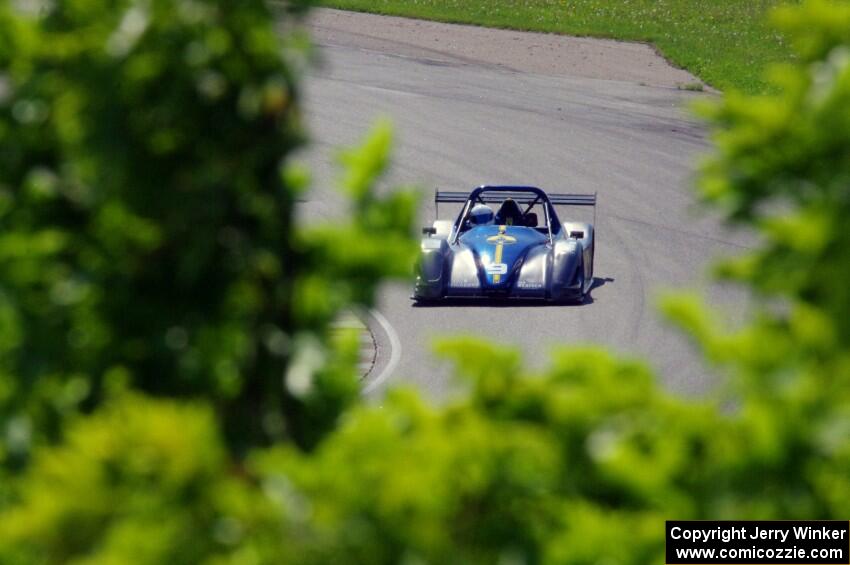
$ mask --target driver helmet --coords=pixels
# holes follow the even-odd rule
[[[469,217],[469,221],[471,225],[484,225],[492,223],[494,216],[493,210],[488,206],[484,204],[477,204],[470,210]]]

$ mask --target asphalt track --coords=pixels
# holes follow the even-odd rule
[[[746,234],[731,233],[714,218],[696,209],[691,182],[698,157],[710,150],[704,129],[683,108],[693,99],[707,95],[620,81],[532,74],[425,51],[365,47],[355,36],[338,35],[320,40],[322,64],[308,73],[307,109],[314,145],[305,158],[313,169],[316,188],[302,208],[308,222],[345,214],[339,195],[330,187],[335,179],[334,156],[336,148],[355,144],[379,116],[389,116],[394,121],[397,141],[392,170],[382,190],[400,184],[413,184],[423,189],[422,225],[434,219],[433,187],[460,190],[483,184],[533,184],[555,192],[598,192],[596,283],[591,300],[580,306],[537,306],[483,303],[414,308],[408,285],[389,285],[383,289],[377,309],[390,329],[375,328],[380,359],[372,378],[386,369],[391,357],[395,368],[368,389],[375,394],[392,384],[410,384],[437,398],[451,390],[448,366],[430,354],[433,338],[448,335],[478,335],[522,349],[530,366],[543,367],[553,346],[591,343],[647,358],[670,390],[699,395],[716,381],[685,339],[661,319],[655,305],[658,294],[669,289],[698,288],[716,308],[727,310],[732,324],[741,316],[743,297],[735,290],[706,283],[706,273],[713,257],[737,253],[749,243]],[[441,205],[442,217],[454,216],[456,209]],[[573,217],[588,217],[579,210]]]

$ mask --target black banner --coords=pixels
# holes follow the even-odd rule
[[[690,565],[713,564],[810,564],[815,565],[850,564],[850,522],[844,521],[666,521],[666,561],[667,565],[684,564]]]

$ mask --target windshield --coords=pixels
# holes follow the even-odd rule
[[[547,232],[546,217],[543,205],[539,200],[528,204],[521,204],[510,198],[505,198],[499,203],[491,203],[493,198],[487,198],[488,204],[479,202],[467,207],[465,215],[461,224],[461,233],[477,226],[488,225],[500,225],[535,228]]]

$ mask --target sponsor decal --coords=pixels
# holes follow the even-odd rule
[[[500,233],[500,234],[488,237],[487,242],[495,245],[508,245],[513,244],[517,241],[515,237]]]

